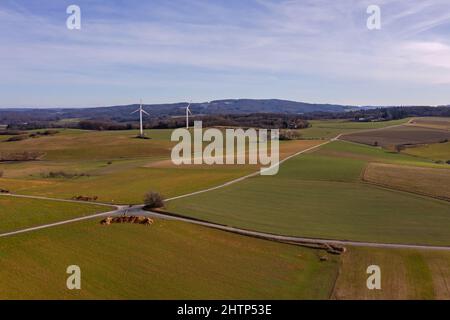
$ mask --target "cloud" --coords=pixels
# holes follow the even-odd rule
[[[83,18],[81,31],[70,31],[65,28],[65,9],[58,17],[0,6],[0,41],[7,44],[7,50],[0,51],[0,70],[4,76],[0,83],[32,83],[36,81],[63,84],[139,85],[143,81],[156,83],[151,70],[167,68],[167,79],[176,79],[176,68],[188,68],[206,72],[236,73],[236,82],[241,74],[260,73],[267,76],[278,75],[305,77],[312,76],[322,78],[327,81],[379,81],[417,84],[450,84],[449,32],[440,30],[450,24],[450,4],[445,0],[424,1],[412,0],[406,5],[404,1],[379,1],[382,11],[382,31],[369,31],[366,27],[366,8],[372,1],[291,0],[283,1],[256,0],[245,4],[240,1],[221,2],[189,1],[153,1],[152,5],[135,2],[126,7],[119,6],[117,1],[108,6],[98,2],[80,2]]]

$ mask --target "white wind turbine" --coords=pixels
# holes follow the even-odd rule
[[[190,108],[191,102],[189,102],[188,106],[186,108],[186,128],[189,129],[189,114],[193,115],[192,114],[192,111],[191,113],[189,106]]]
[[[142,107],[142,101],[141,99],[139,109],[136,110],[131,113],[132,114],[139,112],[140,118],[140,137],[142,137],[144,136],[143,125],[143,113],[144,113],[149,116],[150,116]]]

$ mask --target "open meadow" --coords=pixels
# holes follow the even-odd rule
[[[407,154],[412,155],[417,157],[428,158],[436,162],[442,162],[450,164],[450,141],[445,143],[441,143],[421,145],[413,147],[409,147],[403,150],[402,152]]]
[[[293,158],[283,164],[278,175],[252,178],[238,184],[203,194],[196,195],[187,199],[179,199],[169,203],[168,211],[222,224],[279,234],[330,239],[341,239],[373,242],[450,245],[450,236],[447,231],[450,227],[450,214],[448,202],[425,197],[411,193],[388,189],[362,183],[364,168],[371,162],[385,161],[403,164],[419,164],[425,167],[439,166],[427,160],[362,145],[357,145],[339,141],[330,143],[311,153]],[[429,186],[429,193],[439,185]],[[445,186],[446,179],[441,186]]]
[[[0,195],[0,234],[13,231],[42,225],[46,224],[85,216],[107,211],[115,209],[112,207],[88,204],[71,203],[67,202],[19,198]]]
[[[136,131],[127,131],[101,132],[78,130],[63,130],[56,135],[11,142],[0,142],[0,153],[39,152],[45,155],[38,161],[14,161],[0,162],[0,188],[7,189],[14,193],[68,199],[77,196],[97,197],[99,202],[119,204],[137,204],[142,202],[143,195],[150,190],[156,190],[167,197],[175,196],[203,189],[229,181],[258,170],[257,165],[207,166],[174,166],[170,159],[171,148],[175,143],[170,141],[170,130],[149,130],[148,135],[152,139],[135,139]],[[309,148],[320,143],[320,141],[297,140],[280,142],[280,157],[283,158],[302,150]]]
[[[184,223],[158,220],[152,226],[132,225],[121,225],[101,226],[98,220],[94,219],[7,238],[0,239],[0,278],[1,282],[0,299],[328,299],[331,295],[338,268],[338,256],[328,256],[328,261],[320,261],[320,257],[327,254],[321,251],[246,237]],[[82,290],[69,291],[66,287],[66,267],[73,264],[80,265],[83,281]]]

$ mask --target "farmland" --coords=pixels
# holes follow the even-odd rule
[[[347,133],[355,132],[363,130],[384,128],[385,127],[407,123],[409,119],[402,119],[398,120],[387,121],[377,122],[353,122],[345,120],[310,120],[311,127],[304,129],[299,130],[299,131],[304,139],[329,139],[335,137],[340,134]]]
[[[355,133],[347,134],[341,137],[341,139],[374,146],[381,146],[386,148],[401,145],[412,145],[421,144],[436,143],[450,140],[450,131],[442,130],[405,125],[402,126],[384,129],[363,131]]]
[[[450,299],[449,285],[450,279],[450,252],[445,251],[398,249],[360,248],[350,247],[348,254],[342,256],[340,272],[333,295],[333,299]],[[382,271],[381,290],[367,290],[366,283],[367,278],[366,269],[370,265],[378,265]]]
[[[0,241],[0,277],[5,288],[0,293],[0,298],[91,299],[203,299],[267,299],[351,299],[406,298],[419,299],[448,298],[450,256],[448,252],[352,247],[342,256],[329,255],[323,251],[251,238],[185,223],[157,219],[153,226],[124,225],[100,226],[97,218],[5,238]],[[446,198],[447,194],[448,165],[440,163],[425,150],[413,155],[408,152],[428,147],[445,157],[448,151],[439,149],[447,143],[408,148],[398,152],[345,141],[334,141],[284,162],[276,176],[257,176],[220,189],[168,202],[166,211],[222,224],[271,233],[306,237],[404,244],[450,245],[450,219],[448,202],[430,197]],[[69,199],[75,195],[98,196],[98,201],[109,203],[141,204],[144,192],[154,190],[171,197],[219,185],[257,170],[255,165],[229,166],[174,166],[169,159],[171,147],[170,130],[149,130],[150,140],[135,139],[136,131],[100,132],[77,130],[62,130],[56,135],[13,142],[0,142],[0,151],[9,152],[24,150],[44,152],[46,156],[40,161],[12,162],[0,163],[0,187],[17,193]],[[109,210],[107,207],[39,200],[0,197],[0,218],[4,221],[0,233]],[[312,121],[312,128],[298,130],[306,140],[281,142],[281,158],[311,147],[339,134],[402,124],[408,120],[370,123],[344,122],[340,120]],[[65,268],[72,264],[81,265],[83,277],[83,290],[69,292],[65,287]],[[375,292],[365,289],[367,264],[379,264],[383,271],[383,290]],[[408,125],[409,130],[431,130]],[[375,131],[395,131],[403,126]],[[328,260],[320,261],[325,254]]]
[[[414,126],[430,128],[444,130],[450,130],[450,119],[442,117],[424,117],[420,118],[413,118],[410,122],[409,124]]]
[[[0,196],[0,233],[8,232],[27,228],[41,225],[49,223],[61,221],[93,214],[110,210],[114,208],[88,204],[82,204],[63,202],[17,198],[6,196]]]
[[[428,158],[434,161],[440,162],[446,162],[450,160],[450,142],[445,142],[447,143],[442,143],[422,145],[413,147],[409,147],[403,150],[402,153],[412,155],[417,157]]]
[[[373,183],[383,186],[430,196],[450,201],[450,170],[446,169],[425,168],[421,168],[388,164],[372,163],[367,166],[367,167],[364,173],[364,180]]]
[[[333,157],[315,159],[301,156],[284,162],[278,175],[252,178],[238,184],[203,194],[196,195],[187,199],[180,199],[169,203],[168,210],[174,212],[223,224],[273,233],[317,238],[340,239],[379,242],[436,244],[445,245],[450,243],[450,237],[447,231],[450,226],[450,219],[447,202],[427,198],[412,194],[380,188],[358,182],[365,162],[355,159],[341,159]],[[315,152],[307,156],[315,157]]]
[[[26,150],[44,152],[46,157],[41,161],[17,162],[0,163],[0,171],[4,172],[0,180],[0,188],[4,188],[16,193],[69,199],[76,195],[97,196],[98,201],[112,203],[140,203],[144,193],[150,190],[157,190],[168,197],[199,190],[228,181],[257,170],[258,166],[250,165],[220,166],[188,166],[178,167],[173,165],[170,160],[171,146],[175,145],[170,140],[170,130],[149,130],[148,135],[153,139],[146,140],[134,138],[138,132],[132,131],[108,132],[94,132],[78,130],[64,130],[53,136],[14,142],[5,142],[0,144],[0,152],[15,152],[19,150]],[[284,157],[315,145],[321,142],[319,141],[288,141],[280,143],[280,156]],[[47,173],[61,172],[75,177],[71,178],[64,177],[49,179]]]
[[[95,219],[2,239],[0,243],[0,277],[2,284],[0,299],[120,299],[268,299],[327,299],[331,293],[338,266],[337,256],[329,256],[329,261],[320,261],[319,256],[325,254],[315,250],[240,236],[184,223],[157,220],[153,226],[120,225],[102,226]],[[70,291],[66,289],[66,267],[73,264],[79,265],[82,271],[83,285],[82,290]]]

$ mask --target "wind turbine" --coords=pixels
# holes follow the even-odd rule
[[[189,114],[193,115],[192,114],[192,113],[189,108],[191,104],[191,102],[189,102],[187,107],[186,108],[186,128],[189,129]]]
[[[142,101],[141,99],[139,109],[136,110],[131,113],[132,114],[139,112],[140,118],[140,137],[142,137],[144,136],[143,125],[143,113],[144,113],[149,116],[150,116],[142,107]]]

